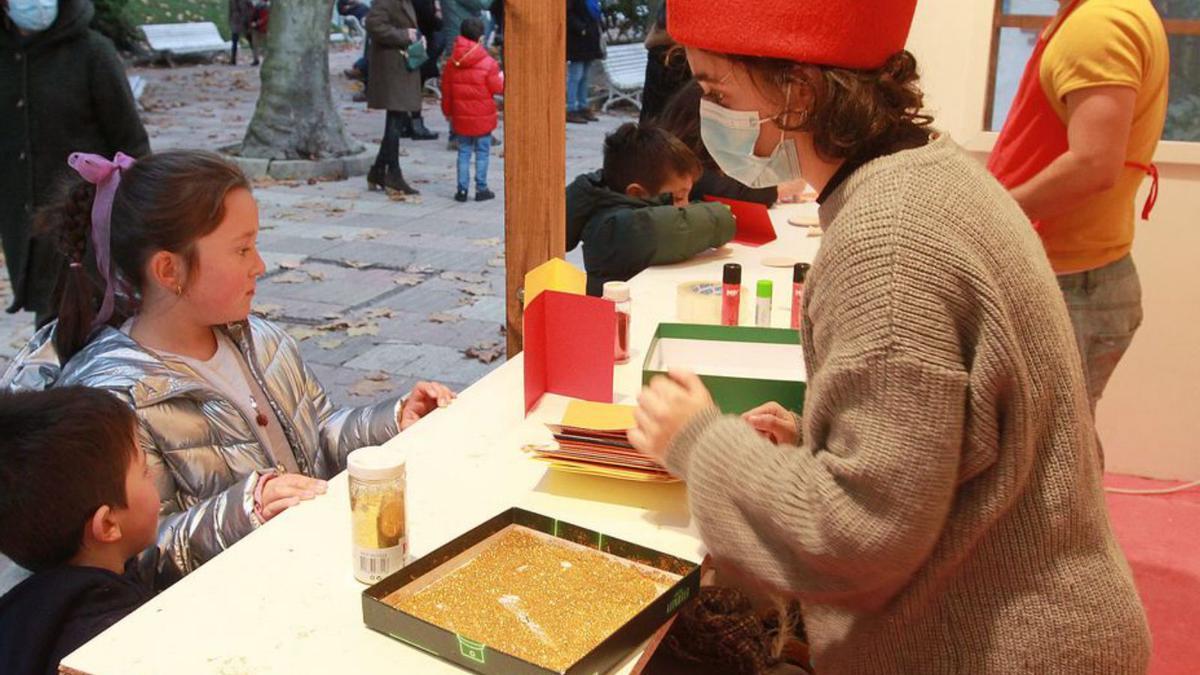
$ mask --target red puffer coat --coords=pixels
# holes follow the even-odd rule
[[[490,134],[497,126],[498,114],[493,95],[502,93],[504,80],[498,64],[481,44],[460,36],[456,40],[451,58],[446,62],[441,81],[442,109],[450,123],[454,133],[462,136],[475,137]]]

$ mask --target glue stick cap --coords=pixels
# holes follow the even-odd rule
[[[759,298],[771,298],[773,293],[773,285],[771,280],[759,280],[757,284],[756,295]]]
[[[801,262],[794,265],[793,283],[803,283],[810,268],[810,264]]]
[[[728,263],[724,265],[723,276],[723,284],[740,285],[742,274],[741,266],[736,263]]]

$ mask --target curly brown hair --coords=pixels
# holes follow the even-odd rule
[[[809,95],[812,104],[805,110],[786,110],[775,118],[776,124],[785,131],[801,131],[812,135],[815,148],[821,156],[831,159],[859,160],[890,153],[898,148],[915,147],[925,144],[930,136],[933,117],[923,111],[924,95],[920,88],[917,61],[907,50],[894,54],[880,68],[868,70],[801,64],[789,60],[728,54],[722,56],[745,67],[759,92],[782,107],[786,105],[786,85],[790,83]]]

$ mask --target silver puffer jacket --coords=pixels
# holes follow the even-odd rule
[[[155,563],[155,586],[164,588],[233,544],[260,525],[254,513],[254,491],[260,473],[272,470],[272,460],[242,411],[182,362],[158,357],[118,330],[105,327],[61,369],[53,343],[53,323],[38,332],[0,379],[0,386],[10,390],[39,390],[54,386],[79,385],[109,390],[130,404],[139,418],[139,436],[156,479],[161,501],[157,549],[146,553]],[[397,434],[397,399],[359,408],[335,408],[311,370],[304,364],[296,342],[277,325],[252,316],[248,321],[223,327],[245,358],[281,424],[302,473],[326,479],[346,468],[346,454],[359,447],[383,443]]]

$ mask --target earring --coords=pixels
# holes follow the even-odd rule
[[[183,291],[181,284],[176,284],[175,291],[176,296],[181,296]]]

